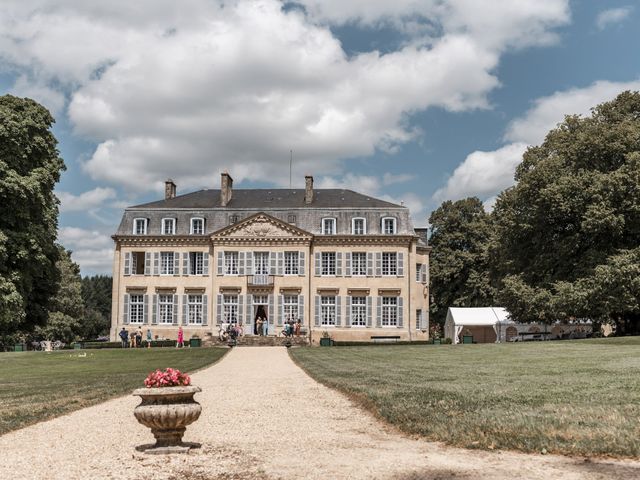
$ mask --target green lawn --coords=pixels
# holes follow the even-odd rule
[[[324,384],[342,391],[405,432],[467,448],[504,448],[535,452],[626,457],[640,457],[640,336],[627,338],[550,342],[532,342],[512,344],[343,347],[290,349],[291,357],[313,377]]]
[[[102,350],[70,350],[51,352],[0,353],[0,435],[10,431],[118,396],[129,393],[135,388],[142,387],[144,379],[149,372],[158,368],[173,367],[189,373],[211,364],[221,358],[228,350],[219,348],[198,348],[192,349],[156,348],[152,349],[122,350],[118,349]]]

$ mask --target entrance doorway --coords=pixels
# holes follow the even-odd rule
[[[267,326],[268,324],[267,309],[265,305],[254,305],[254,310],[253,333],[255,335],[263,335],[265,327],[263,322],[267,322]],[[259,323],[258,320],[260,318],[264,321]]]

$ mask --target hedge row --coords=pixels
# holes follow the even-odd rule
[[[117,342],[80,342],[83,349],[100,349],[117,348],[121,348],[121,342],[119,341]],[[151,342],[151,347],[172,347],[177,343],[173,340],[156,340]],[[142,347],[147,347],[147,341],[143,339]]]
[[[377,346],[400,345],[424,345],[431,344],[431,341],[406,341],[372,342],[345,341],[333,341],[333,346],[368,346],[373,345]]]

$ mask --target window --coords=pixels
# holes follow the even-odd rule
[[[365,252],[353,252],[351,255],[351,276],[367,276],[367,260]]]
[[[321,257],[321,273],[323,276],[336,275],[336,252],[322,252]]]
[[[203,295],[187,295],[187,304],[188,324],[203,324]]]
[[[158,299],[159,305],[159,324],[172,324],[174,319],[173,317],[174,309],[174,294],[160,294]]]
[[[160,275],[174,275],[175,271],[174,252],[160,252]]]
[[[269,260],[270,256],[269,252],[254,252],[254,275],[269,275]]]
[[[284,316],[283,321],[288,322],[286,321],[292,320],[297,321],[299,316],[298,313],[298,295],[283,295],[283,314]]]
[[[321,324],[325,326],[330,325],[336,325],[336,296],[321,296]]]
[[[229,224],[231,225],[237,223],[239,220],[239,215],[235,214],[229,216]]]
[[[131,252],[131,275],[144,275],[145,271],[145,252]]]
[[[298,275],[299,271],[299,252],[284,252],[284,258],[285,266],[284,264],[285,272],[284,270],[285,275]]]
[[[129,318],[131,324],[142,324],[144,321],[144,295],[132,294],[129,301]]]
[[[392,276],[397,275],[397,256],[396,252],[382,252],[382,276]]]
[[[238,323],[238,295],[223,295],[223,303],[224,323]]]
[[[174,218],[165,218],[163,219],[162,220],[162,234],[167,235],[172,235],[176,233],[175,225],[176,221]]]
[[[352,219],[352,234],[357,235],[362,235],[366,234],[366,220],[363,218],[356,218]]]
[[[421,263],[417,263],[416,266],[416,282],[421,282],[422,280],[422,265]]]
[[[326,218],[322,219],[322,234],[325,235],[335,235],[336,233],[336,219],[334,218]]]
[[[386,217],[382,219],[382,233],[385,234],[395,234],[396,232],[396,219],[392,217]]]
[[[296,217],[297,216],[293,214],[289,214],[287,218],[288,218],[288,223],[293,224],[295,224],[297,220]]]
[[[382,316],[381,323],[383,327],[390,326],[397,326],[398,317],[397,304],[397,297],[382,297]]]
[[[238,275],[238,252],[224,251],[224,275]]]
[[[191,228],[190,233],[193,234],[199,235],[204,234],[204,219],[202,218],[192,218],[191,221]]]
[[[204,263],[204,252],[189,252],[189,275],[203,275],[204,271],[203,265]]]
[[[366,326],[366,297],[351,297],[351,326]]]
[[[415,326],[416,330],[420,330],[422,327],[422,309],[417,309],[416,312],[416,322]]]
[[[133,234],[138,235],[143,235],[147,233],[147,229],[148,219],[144,218],[136,218],[135,220],[134,218]]]

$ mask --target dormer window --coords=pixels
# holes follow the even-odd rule
[[[133,234],[136,235],[145,235],[147,232],[148,219],[144,218],[135,218],[133,224]]]
[[[233,214],[229,216],[229,224],[232,225],[238,223],[239,219],[239,215],[235,214]]]
[[[192,218],[191,221],[191,227],[190,232],[191,234],[200,235],[204,234],[204,219],[202,218]]]
[[[353,218],[352,221],[352,234],[357,235],[362,235],[366,234],[366,219],[364,218]]]
[[[336,233],[336,219],[334,218],[323,218],[322,221],[322,234],[325,235],[335,235]]]
[[[165,235],[174,235],[176,232],[176,219],[174,218],[166,218],[162,219],[162,234]]]
[[[382,233],[386,235],[392,234],[396,234],[396,219],[392,217],[386,217],[382,219]]]

